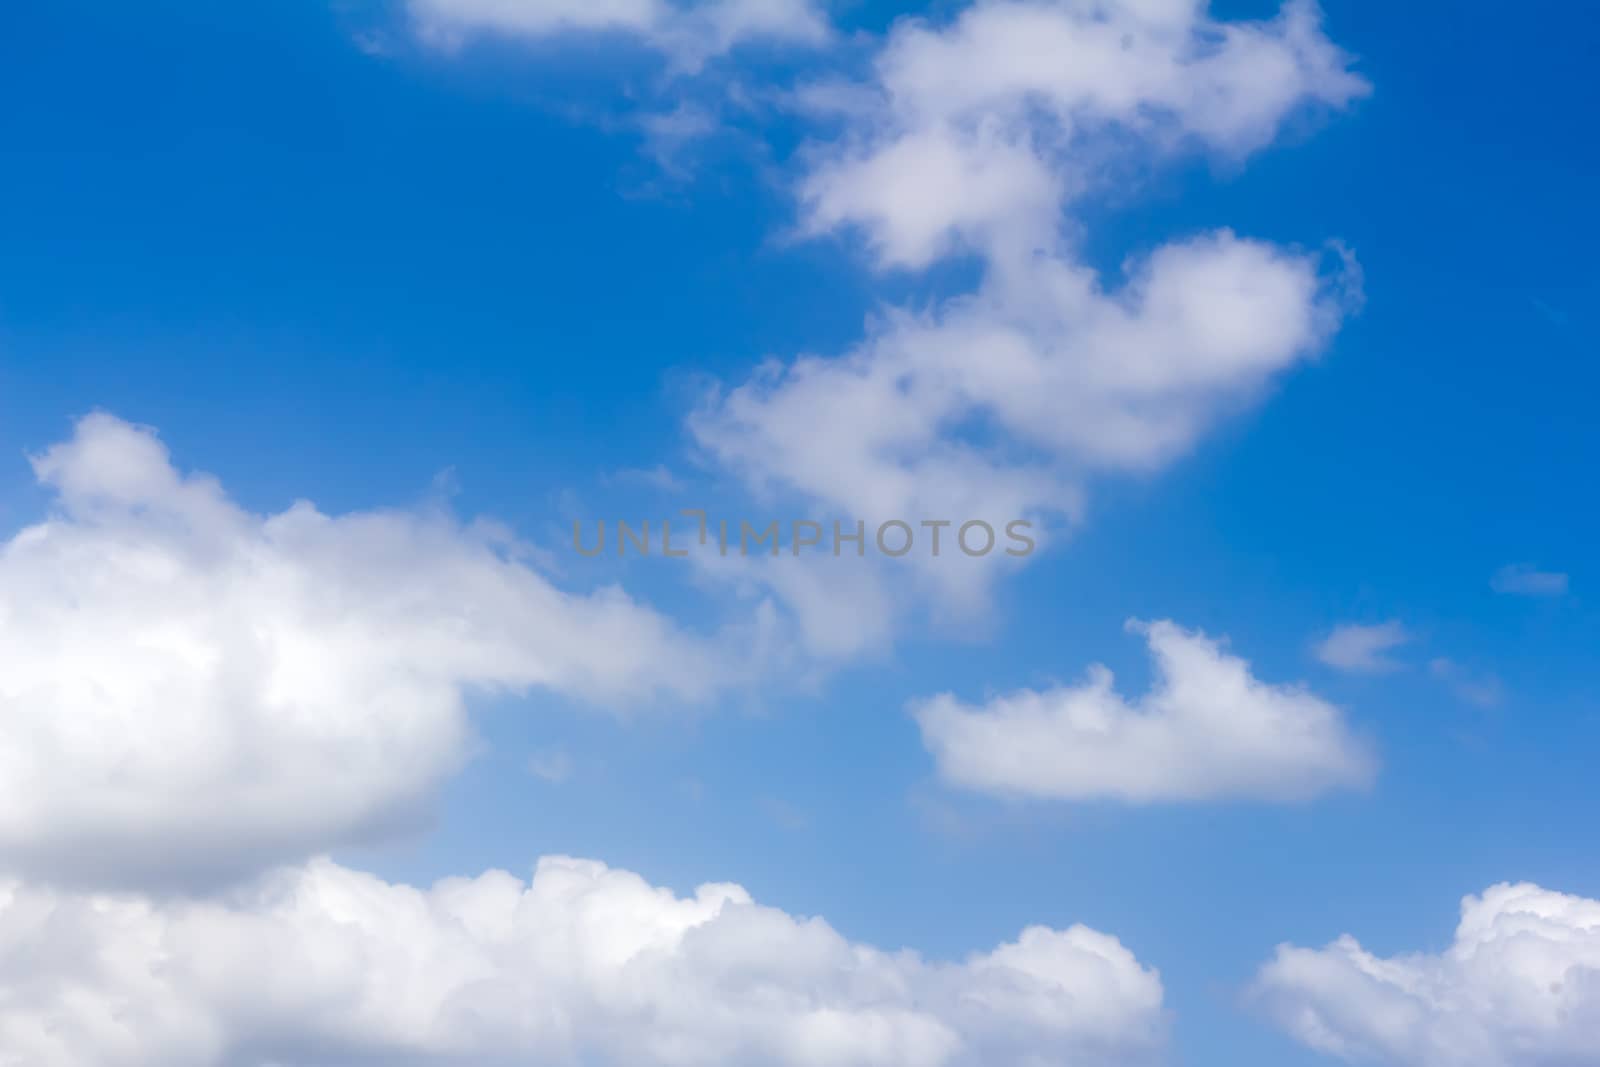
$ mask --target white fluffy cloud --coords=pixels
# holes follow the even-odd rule
[[[322,860],[280,871],[217,900],[157,900],[125,894],[75,894],[0,882],[0,1063],[11,1067],[275,1065],[309,1067],[338,1063],[617,1065],[623,1067],[1084,1067],[1139,1062],[1160,1044],[1164,1027],[1161,981],[1114,938],[1086,928],[1028,928],[1017,940],[959,963],[936,963],[847,941],[821,919],[801,919],[755,904],[737,885],[706,885],[686,899],[596,862],[556,857],[541,861],[530,884],[503,872],[445,881],[426,891],[394,884]]]
[[[787,366],[768,364],[751,380],[718,398],[692,422],[700,443],[756,483],[783,483],[854,515],[873,517],[985,518],[1001,525],[1010,518],[1076,509],[1075,477],[1090,468],[1149,468],[1184,450],[1223,409],[1253,394],[1284,364],[1317,348],[1338,321],[1337,305],[1311,260],[1223,231],[1159,249],[1116,291],[1106,291],[1092,271],[1060,261],[1036,262],[928,315],[892,314],[863,345],[842,359],[805,357]],[[994,429],[1003,431],[1005,448],[995,444]],[[992,432],[962,433],[976,424]]]
[[[1154,469],[1184,453],[1214,424],[1260,397],[1284,371],[1322,351],[1359,295],[1359,269],[1342,248],[1330,259],[1213,229],[1138,252],[1113,279],[1084,262],[1080,238],[1086,196],[1180,155],[1200,152],[1234,165],[1271,141],[1306,108],[1340,109],[1369,88],[1323,31],[1312,0],[1291,0],[1272,18],[1239,22],[1213,18],[1203,0],[980,0],[943,19],[901,18],[872,49],[864,78],[817,81],[790,97],[814,135],[797,157],[801,232],[862,234],[878,267],[920,269],[952,256],[975,256],[980,278],[972,289],[918,310],[887,310],[863,340],[840,355],[768,362],[744,383],[714,392],[689,420],[694,441],[710,459],[798,515],[855,520],[1030,522],[1057,533],[1080,518],[1088,480],[1101,472]],[[475,33],[539,37],[580,30],[625,32],[690,67],[748,40],[825,43],[829,27],[811,0],[600,0],[409,0],[414,21],[427,38],[449,43]],[[919,551],[890,580],[884,567],[858,567],[841,583],[864,591],[843,601],[800,594],[790,566],[726,572],[775,594],[808,652],[831,658],[881,647],[909,611],[966,619],[983,615],[994,576],[1015,561],[945,559],[931,566]],[[715,126],[714,109],[685,101],[642,123],[658,154]],[[855,62],[858,48],[818,52],[838,69]],[[839,628],[840,614],[868,621]]]
[[[489,33],[536,39],[577,32],[626,34],[669,56],[678,65],[692,68],[745,42],[762,41],[818,45],[830,35],[826,18],[811,0],[709,0],[705,2],[662,0],[409,0],[412,19],[425,40],[450,45],[472,34]]]
[[[1443,953],[1377,958],[1348,935],[1319,950],[1283,945],[1259,975],[1254,994],[1278,1024],[1309,1047],[1349,1060],[1405,1067],[1571,1067],[1594,1063],[1600,1046],[1600,901],[1553,892],[1530,884],[1501,884],[1463,902],[1454,941]]]
[[[1136,265],[1121,288],[1108,292],[1093,271],[1059,259],[1001,271],[978,291],[925,314],[891,313],[865,342],[842,358],[803,357],[786,366],[771,362],[744,384],[717,395],[690,420],[696,439],[717,460],[763,491],[792,490],[825,513],[867,521],[985,521],[999,531],[1016,519],[1031,522],[1041,544],[1083,509],[1083,479],[1096,472],[1153,469],[1184,451],[1223,414],[1259,393],[1284,365],[1318,350],[1338,323],[1343,299],[1338,280],[1320,275],[1312,259],[1222,231],[1164,247]],[[849,580],[862,594],[815,604],[785,588],[777,566],[766,568],[772,588],[797,619],[812,651],[835,655],[880,643],[885,628],[840,630],[828,616],[843,611],[869,619],[897,618],[915,603],[943,618],[983,616],[994,576],[1020,563],[998,552],[978,561],[948,551],[938,560],[920,548],[898,567],[893,581],[860,566]]]
[[[223,872],[304,855],[406,816],[463,758],[469,733],[462,702],[467,691],[542,688],[604,702],[698,699],[725,674],[714,653],[614,587],[583,596],[561,591],[527,564],[503,533],[440,516],[402,511],[326,515],[304,501],[274,515],[253,515],[232,502],[212,478],[176,471],[155,434],[103,414],[82,419],[73,437],[33,460],[39,479],[55,496],[54,514],[0,545],[0,855],[9,866],[69,877],[177,877],[198,867]]]
[[[981,268],[976,288],[921,311],[886,311],[865,339],[843,355],[768,362],[745,383],[715,393],[690,422],[695,439],[711,456],[761,490],[788,490],[827,513],[874,519],[983,519],[998,526],[1018,517],[1060,525],[1079,516],[1086,481],[1099,472],[1153,469],[1184,453],[1214,423],[1258,397],[1283,371],[1321,351],[1359,295],[1359,270],[1341,249],[1331,269],[1317,257],[1218,230],[1180,239],[1129,260],[1115,283],[1084,262],[1070,215],[1086,194],[1125,169],[1196,149],[1236,160],[1273,139],[1287,118],[1308,105],[1341,107],[1367,88],[1321,31],[1314,5],[1294,1],[1268,22],[1214,21],[1195,0],[1138,0],[1093,4],[1059,0],[986,0],[944,24],[905,19],[890,33],[865,84],[822,86],[801,97],[839,132],[810,146],[798,191],[805,232],[860,232],[882,268],[921,268],[953,255],[973,255]],[[933,601],[975,610],[996,567],[956,567],[946,563],[918,574]]]
[[[913,19],[899,24],[878,56],[872,82],[851,94],[830,93],[824,99],[847,101],[848,130],[837,143],[820,149],[802,191],[809,227],[818,231],[849,224],[863,228],[883,264],[919,267],[957,248],[977,249],[989,258],[1019,262],[1033,251],[1060,247],[1062,207],[1091,188],[1130,146],[1159,155],[1199,146],[1237,159],[1271,141],[1287,117],[1310,102],[1338,108],[1368,91],[1365,82],[1348,70],[1348,60],[1322,33],[1315,3],[1293,0],[1272,21],[1227,23],[1209,18],[1204,0],[1119,0],[1103,4],[1074,0],[980,0],[944,26]]]
[[[1411,641],[1411,635],[1399,621],[1391,621],[1372,625],[1348,624],[1336,627],[1315,646],[1314,651],[1318,659],[1328,665],[1341,670],[1362,673],[1379,673],[1395,669],[1398,665],[1387,653]]]
[[[1339,710],[1301,687],[1268,685],[1254,678],[1247,663],[1202,634],[1163,621],[1130,625],[1146,636],[1160,678],[1155,687],[1135,704],[1115,692],[1110,671],[1096,664],[1083,684],[1044,691],[1022,690],[972,708],[947,693],[913,706],[914,714],[941,776],[951,784],[996,795],[1072,799],[1103,797],[1142,802],[1244,797],[1280,800],[1302,799],[1338,787],[1361,787],[1371,780],[1377,763],[1365,743],[1352,734]]]

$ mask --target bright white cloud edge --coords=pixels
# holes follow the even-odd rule
[[[769,361],[745,382],[714,393],[689,422],[698,446],[762,494],[791,493],[826,514],[869,519],[1035,520],[1059,530],[1080,516],[1086,483],[1103,472],[1153,470],[1186,453],[1213,425],[1257,400],[1284,371],[1320,353],[1360,297],[1360,272],[1342,247],[1329,261],[1220,229],[1172,241],[1131,258],[1114,282],[1084,262],[1074,208],[1113,176],[1196,151],[1237,161],[1272,141],[1287,122],[1309,107],[1343,108],[1368,88],[1322,31],[1316,5],[1295,0],[1270,20],[1222,22],[1193,0],[1090,4],[992,0],[971,5],[949,20],[904,19],[891,30],[865,79],[816,87],[800,95],[820,124],[798,183],[802,233],[860,233],[880,269],[921,269],[955,256],[973,256],[981,267],[977,287],[924,310],[886,310],[860,343],[838,356]],[[880,646],[892,622],[914,609],[980,615],[999,567],[939,562],[915,569],[885,610],[882,578],[868,578],[863,617],[883,622],[853,629],[862,648]],[[831,654],[858,650],[828,635],[829,612],[774,585],[810,647]]]
[[[912,711],[943,781],[968,790],[1008,797],[1078,800],[1102,798],[1138,803],[1244,798],[1280,801],[1303,800],[1333,789],[1366,787],[1373,779],[1378,763],[1368,743],[1353,732],[1341,711],[1301,686],[1271,685],[1255,679],[1248,663],[1202,633],[1160,621],[1128,624],[1147,639],[1158,677],[1151,690],[1134,703],[1115,692],[1112,672],[1100,665],[1092,666],[1084,683],[1041,691],[1021,690],[972,707],[947,693],[913,705]]]
[[[800,230],[810,236],[847,230],[864,235],[878,267],[919,269],[953,256],[975,255],[983,267],[977,289],[919,312],[887,311],[865,340],[839,357],[772,361],[745,383],[713,395],[689,422],[698,447],[758,490],[794,493],[808,511],[870,520],[1033,520],[1058,532],[1081,514],[1085,482],[1098,471],[1157,468],[1187,451],[1212,425],[1256,400],[1283,371],[1321,352],[1359,296],[1359,270],[1341,248],[1331,269],[1303,250],[1280,248],[1221,229],[1169,242],[1132,258],[1115,284],[1082,262],[1071,208],[1127,171],[1199,151],[1235,163],[1274,140],[1284,125],[1309,108],[1342,109],[1369,88],[1323,31],[1315,3],[1291,0],[1273,18],[1226,21],[1195,0],[1142,0],[1105,4],[1020,0],[984,0],[945,18],[901,18],[884,37],[863,77],[811,85],[792,98],[817,133],[799,157]],[[742,42],[761,39],[820,44],[831,38],[823,14],[807,0],[718,0],[700,5],[654,0],[410,0],[414,23],[426,39],[449,44],[480,33],[526,39],[605,30],[629,35],[691,67]],[[983,618],[1003,559],[976,565],[948,559],[889,577],[874,565],[850,567],[842,599],[807,594],[812,582],[772,568],[719,568],[728,580],[774,593],[806,654],[834,660],[882,651],[906,616],[932,608],[941,618]],[[818,52],[822,65],[849,66],[855,49]]]
[[[594,861],[552,857],[541,860],[530,884],[504,872],[447,880],[425,890],[392,884],[323,859],[275,872],[217,899],[74,893],[0,880],[0,1065],[7,1067],[245,1067],[324,1067],[332,1063],[445,1065],[533,1063],[593,1067],[1114,1067],[1146,1061],[1161,1045],[1165,1026],[1160,978],[1113,938],[1081,926],[1025,929],[1017,940],[952,964],[850,942],[824,922],[757,906],[738,885],[705,885],[686,898]]]
[[[1348,934],[1319,950],[1284,944],[1258,974],[1252,997],[1270,1019],[1306,1046],[1348,1061],[1403,1067],[1573,1067],[1595,1063],[1600,1044],[1600,901],[1524,884],[1500,884],[1463,900],[1454,940],[1443,952],[1377,957]]]
[[[503,530],[424,511],[373,511],[329,516],[303,501],[278,514],[256,515],[233,503],[213,478],[177,471],[154,433],[102,414],[80,420],[71,439],[34,458],[38,478],[53,495],[52,515],[0,544],[0,853],[10,869],[110,882],[236,874],[305,856],[409,819],[468,752],[467,696],[474,692],[544,691],[611,705],[700,702],[733,675],[721,653],[613,587],[583,595],[564,592],[538,573]]]

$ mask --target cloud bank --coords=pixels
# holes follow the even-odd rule
[[[937,963],[848,941],[820,919],[801,919],[758,905],[737,885],[707,885],[685,898],[597,862],[552,856],[541,861],[529,883],[501,871],[441,882],[427,890],[394,885],[321,859],[274,873],[223,898],[157,900],[126,894],[77,894],[0,881],[0,1063],[12,1067],[204,1067],[270,1063],[283,1067],[365,1063],[436,1065],[548,1064],[593,1067],[1113,1067],[1144,1061],[1160,1042],[1163,1026],[1161,980],[1113,938],[1082,927],[1025,929],[1017,940],[957,963]]]

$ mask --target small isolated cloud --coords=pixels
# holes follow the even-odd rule
[[[683,490],[685,484],[672,470],[663,464],[648,468],[627,468],[616,471],[605,478],[607,484],[640,486],[667,493],[674,493]]]
[[[529,759],[528,766],[529,772],[539,779],[551,784],[560,784],[566,782],[572,775],[573,767],[571,757],[562,749],[551,749],[534,753]]]
[[[1274,959],[1262,968],[1254,985],[1254,999],[1281,1028],[1310,1048],[1348,1061],[1406,1067],[1518,1067],[1591,1064],[1600,1045],[1600,901],[1550,891],[1533,884],[1501,884],[1463,902],[1453,944],[1440,954],[1416,953],[1384,958],[1371,954],[1348,934],[1320,950],[1280,945]]]
[[[800,807],[779,798],[768,796],[760,800],[761,808],[770,820],[781,829],[788,831],[801,831],[809,829],[813,823],[810,816]]]
[[[1569,589],[1569,576],[1565,573],[1542,570],[1530,564],[1520,563],[1503,566],[1491,579],[1491,588],[1496,592],[1504,594],[1537,597],[1557,597],[1565,595]]]
[[[1449,688],[1457,697],[1476,706],[1485,708],[1497,706],[1503,699],[1504,693],[1501,683],[1493,676],[1475,675],[1454,661],[1443,657],[1432,659],[1429,665],[1430,673]]]
[[[391,883],[322,859],[276,872],[213,901],[78,893],[0,879],[0,1061],[32,1067],[215,1067],[220,1064],[404,1064],[427,1067],[583,1064],[592,1067],[1023,1067],[1070,1062],[1076,1067],[1125,1067],[1154,1060],[1164,1034],[1162,981],[1115,938],[1082,926],[1025,928],[1015,941],[947,963],[849,941],[826,922],[759,905],[737,884],[707,884],[686,897],[595,861],[547,856],[527,882],[503,871],[441,881],[429,889]]]
[[[1413,637],[1398,620],[1374,625],[1349,624],[1339,626],[1315,645],[1314,652],[1317,659],[1327,665],[1343,671],[1363,673],[1380,673],[1397,669],[1401,665],[1386,654],[1409,642]]]
[[[1301,800],[1334,788],[1367,786],[1376,772],[1376,760],[1366,744],[1351,732],[1340,710],[1299,686],[1268,685],[1254,678],[1246,661],[1225,651],[1221,643],[1168,621],[1129,624],[1147,639],[1159,679],[1151,691],[1134,703],[1114,691],[1111,671],[1095,664],[1082,684],[1043,691],[1022,690],[971,708],[947,693],[912,707],[942,779],[954,785],[995,795],[1063,799],[1111,798],[1131,802],[1180,801],[1243,797],[1271,800]]]

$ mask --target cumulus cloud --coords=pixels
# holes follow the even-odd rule
[[[1418,953],[1386,958],[1372,955],[1348,934],[1320,950],[1281,945],[1274,959],[1262,968],[1255,985],[1255,998],[1281,1027],[1309,1047],[1347,1060],[1405,1067],[1554,1067],[1592,1063],[1600,1046],[1600,901],[1550,891],[1533,884],[1502,884],[1464,900],[1453,943],[1441,954]]]
[[[1229,404],[1254,394],[1282,365],[1317,348],[1337,321],[1334,297],[1311,260],[1223,231],[1165,247],[1131,268],[1129,281],[1109,292],[1091,270],[1058,261],[1038,263],[928,314],[892,313],[857,350],[841,358],[805,357],[789,365],[768,364],[750,381],[718,397],[691,422],[700,443],[753,482],[785,484],[857,516],[978,517],[1002,524],[1015,516],[1074,512],[1080,502],[1074,476],[1090,469],[1149,469],[1181,453]],[[993,431],[1002,431],[1009,448],[996,446]]]
[[[693,701],[728,676],[717,654],[614,587],[583,595],[564,592],[532,568],[502,531],[433,514],[398,511],[328,515],[303,501],[278,514],[254,515],[233,502],[213,478],[178,471],[154,433],[103,414],[80,421],[71,439],[34,458],[36,474],[55,499],[52,515],[0,545],[0,852],[8,866],[65,877],[156,878],[202,869],[225,872],[298,857],[408,817],[437,782],[461,764],[470,738],[463,703],[469,691],[543,689],[599,702]]]
[[[1061,533],[1082,517],[1086,482],[1105,472],[1154,470],[1187,452],[1213,425],[1257,400],[1286,371],[1322,351],[1361,295],[1355,258],[1334,242],[1330,256],[1276,246],[1219,228],[1136,251],[1113,276],[1086,263],[1081,238],[1088,197],[1150,167],[1196,152],[1233,166],[1275,139],[1288,122],[1309,109],[1339,110],[1369,90],[1324,31],[1312,0],[1291,0],[1272,18],[1230,21],[1212,16],[1204,0],[980,0],[945,18],[900,18],[882,39],[865,35],[815,54],[838,74],[784,94],[811,135],[794,159],[800,234],[859,234],[879,269],[920,269],[964,255],[978,264],[976,285],[923,308],[885,309],[862,340],[841,353],[769,361],[743,382],[712,390],[690,419],[691,436],[706,458],[808,518],[1007,523],[1020,518]],[[540,38],[581,31],[629,35],[690,69],[747,41],[828,42],[829,26],[812,0],[599,0],[409,0],[414,22],[427,39],[449,44],[478,33]],[[926,561],[920,552],[893,575],[877,565],[853,567],[848,600],[799,595],[782,566],[723,572],[774,595],[808,652],[828,657],[873,651],[910,613],[982,618],[995,577],[1016,565],[1004,559]],[[715,130],[724,102],[683,100],[640,121],[650,148],[670,163],[683,141]],[[832,621],[843,612],[872,622],[839,630]]]
[[[1084,1067],[1141,1062],[1160,1044],[1163,1029],[1161,982],[1114,938],[1083,927],[1025,929],[1017,940],[952,964],[850,942],[821,920],[798,918],[754,903],[738,885],[705,885],[686,898],[594,861],[552,857],[541,860],[530,883],[503,872],[443,881],[427,890],[392,884],[322,859],[274,873],[221,899],[199,900],[64,892],[11,881],[0,890],[0,1063],[41,1067],[260,1064],[306,1067],[335,1063],[625,1065],[629,1067]]]
[[[788,365],[769,363],[742,385],[714,395],[689,423],[701,448],[763,492],[795,491],[826,514],[909,521],[985,521],[999,531],[1016,519],[1032,523],[1042,543],[1083,513],[1085,477],[1098,472],[1154,469],[1182,453],[1221,416],[1262,391],[1280,368],[1319,349],[1335,327],[1342,305],[1338,279],[1320,274],[1312,259],[1222,231],[1164,247],[1137,265],[1120,288],[1108,292],[1093,271],[1058,260],[1031,263],[929,313],[891,312],[859,347],[842,358],[804,357]],[[862,605],[862,617],[898,617],[917,601],[944,617],[979,618],[994,578],[1020,563],[999,552],[980,560],[918,551],[895,574],[900,595],[886,614],[877,594]],[[835,633],[818,605],[786,593],[772,567],[773,588],[808,633]],[[884,586],[882,576],[854,579],[864,592]]]
[[[824,42],[830,33],[826,17],[811,0],[709,0],[705,2],[673,2],[669,0],[410,0],[410,12],[416,28],[425,41],[449,47],[475,34],[495,34],[526,38],[546,38],[575,33],[612,33],[626,35],[666,55],[681,67],[692,68],[737,46],[754,41],[814,45]]]
[[[1339,670],[1361,673],[1379,673],[1394,670],[1400,665],[1386,654],[1409,642],[1412,636],[1400,621],[1390,621],[1373,625],[1351,624],[1338,626],[1314,646],[1314,653],[1320,661]]]
[[[1322,350],[1359,297],[1360,271],[1342,248],[1325,258],[1217,230],[1178,239],[1131,258],[1114,281],[1084,262],[1073,210],[1116,173],[1196,150],[1237,161],[1271,140],[1291,116],[1308,106],[1341,107],[1367,90],[1323,32],[1313,4],[1295,2],[1266,22],[1222,22],[1191,0],[1083,4],[1042,0],[987,0],[942,23],[903,19],[890,34],[865,82],[818,85],[799,97],[815,118],[836,130],[805,150],[798,192],[803,233],[860,233],[881,269],[920,269],[953,256],[975,257],[977,286],[922,310],[885,310],[862,341],[841,355],[768,362],[744,383],[714,392],[691,420],[692,435],[707,454],[763,492],[792,492],[828,513],[879,519],[1029,520],[1068,527],[1082,512],[1085,482],[1097,473],[1153,470],[1185,453],[1213,424],[1259,397],[1282,372]],[[978,610],[998,568],[943,565],[917,573],[919,600]]]
[[[993,259],[1010,259],[1060,245],[1062,208],[1100,180],[1131,145],[1156,156],[1197,147],[1237,159],[1273,140],[1286,118],[1309,103],[1339,108],[1369,89],[1321,30],[1316,4],[1295,0],[1268,21],[1226,22],[1213,19],[1198,0],[1129,0],[1094,4],[1049,0],[984,0],[942,26],[918,18],[901,21],[878,56],[871,80],[853,92],[827,94],[823,100],[844,101],[848,126],[838,141],[818,148],[801,193],[808,226],[817,232],[848,224],[863,229],[882,265],[920,267],[957,248],[976,250]]]
[[[1511,564],[1500,569],[1491,580],[1491,587],[1497,592],[1505,594],[1540,597],[1557,597],[1565,595],[1569,588],[1569,577],[1566,573],[1542,570],[1530,564]]]
[[[1161,621],[1129,624],[1147,640],[1159,678],[1150,692],[1133,704],[1116,692],[1110,670],[1092,666],[1084,683],[1042,691],[1021,690],[973,707],[946,693],[913,706],[912,710],[943,780],[959,787],[1003,796],[1069,799],[1108,798],[1137,803],[1240,797],[1298,801],[1335,788],[1366,786],[1375,774],[1376,762],[1366,743],[1353,734],[1339,710],[1301,687],[1268,685],[1253,677],[1248,663],[1203,634]]]

